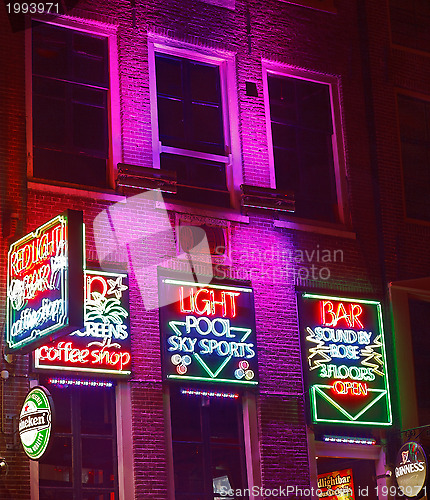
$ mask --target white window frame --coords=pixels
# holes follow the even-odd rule
[[[121,160],[122,155],[121,148],[121,132],[119,78],[117,38],[117,27],[103,23],[87,20],[77,20],[68,16],[57,17],[53,20],[35,16],[31,19],[52,25],[87,33],[106,37],[108,45],[108,61],[109,87],[107,98],[108,131],[109,149],[106,177],[107,181],[107,188],[115,189],[115,184],[117,165]],[[48,183],[59,185],[69,185],[74,187],[99,190],[101,189],[85,185],[75,186],[77,185],[54,180],[34,178],[33,173],[33,124],[32,101],[32,29],[26,29],[26,48],[26,102],[27,116],[26,121],[27,143],[27,176],[29,181]]]
[[[329,75],[325,75],[284,64],[276,63],[263,59],[262,61],[263,77],[263,86],[268,144],[269,163],[270,175],[270,187],[276,190],[276,178],[274,162],[273,143],[271,125],[270,108],[268,84],[268,76],[281,76],[310,81],[316,83],[324,84],[329,86],[333,128],[332,146],[337,203],[339,220],[345,225],[348,221],[348,216],[346,199],[347,187],[346,189],[345,157],[340,99],[339,82],[337,77]]]
[[[242,163],[239,132],[239,112],[236,81],[236,68],[235,57],[234,53],[211,50],[186,43],[150,34],[148,38],[148,55],[151,114],[153,164],[154,168],[160,168],[160,154],[163,152],[223,163],[226,165],[226,182],[230,197],[231,204],[234,208],[238,208],[240,186],[243,182],[242,171]],[[195,151],[186,150],[162,145],[159,137],[155,58],[155,53],[161,53],[218,66],[220,71],[221,95],[224,137],[227,156],[218,155]]]

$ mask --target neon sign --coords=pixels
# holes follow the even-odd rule
[[[319,498],[323,498],[326,500],[355,500],[353,478],[353,474],[351,469],[340,470],[318,475],[317,483],[318,487],[317,494]]]
[[[299,299],[299,309],[303,366],[309,391],[312,423],[342,423],[354,425],[378,425],[387,426],[392,424],[392,418],[384,339],[381,304],[377,301],[353,299],[307,294],[303,294]]]
[[[162,340],[164,378],[170,380],[191,380],[200,382],[220,382],[253,386],[258,384],[257,359],[253,290],[247,287],[212,284],[199,286],[192,282],[177,280],[159,276],[159,289],[160,303],[169,304],[160,308],[160,328]]]
[[[82,212],[66,211],[17,241],[10,246],[8,255],[6,344],[8,352],[17,352],[23,354],[33,349],[48,339],[52,339],[67,334],[83,325],[83,233]]]
[[[56,342],[47,343],[38,348],[34,354],[34,366],[36,370],[51,370],[84,374],[98,374],[112,376],[129,376],[131,372],[131,348],[129,314],[128,278],[127,274],[85,270],[85,316],[84,329],[75,331],[68,336]]]

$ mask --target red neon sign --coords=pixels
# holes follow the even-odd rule
[[[332,389],[334,393],[338,395],[366,396],[367,396],[368,392],[368,386],[365,382],[348,381],[344,381],[338,380],[333,383]]]
[[[195,291],[193,287],[186,291],[184,291],[184,287],[182,285],[179,289],[179,301],[181,313],[194,313],[198,315],[212,316],[221,314],[224,317],[236,318],[236,300],[240,293],[231,291],[222,291],[204,288],[199,289]]]
[[[334,327],[338,326],[339,322],[343,322],[342,326],[346,326],[352,328],[356,327],[365,328],[359,318],[363,312],[362,308],[359,304],[338,302],[337,308],[335,308],[334,303],[329,300],[320,300],[321,320],[321,324],[325,326],[330,326]]]

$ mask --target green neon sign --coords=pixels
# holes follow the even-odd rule
[[[190,281],[159,276],[159,290],[160,302],[167,305],[160,308],[160,331],[161,335],[163,372],[165,380],[181,380],[210,383],[233,384],[252,387],[258,385],[258,369],[253,292],[252,288],[225,284],[209,284],[202,286]]]
[[[84,284],[83,271],[83,231],[82,212],[70,210],[59,215],[13,243],[9,248],[8,257],[7,292],[6,346],[7,352],[25,354],[45,342],[83,328],[83,288]]]
[[[392,415],[387,367],[381,303],[377,301],[304,293],[299,298],[299,310],[303,367],[306,382],[309,390],[310,411],[312,423],[325,423],[359,425],[388,426],[392,425]]]

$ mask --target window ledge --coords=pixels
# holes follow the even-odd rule
[[[297,221],[287,220],[274,220],[274,227],[291,229],[322,234],[343,238],[356,240],[356,233],[352,231],[347,230],[344,226],[340,225],[320,225],[323,223],[319,222],[298,220]]]
[[[249,217],[242,215],[234,210],[205,208],[197,205],[193,206],[190,204],[180,204],[168,202],[160,203],[162,202],[156,202],[156,208],[172,211],[200,216],[204,216],[219,219],[223,219],[231,221],[249,224]]]
[[[79,187],[72,187],[66,184],[58,183],[54,184],[30,178],[27,182],[28,188],[33,190],[56,194],[95,199],[119,202],[126,202],[126,197],[118,194],[111,190],[92,190]]]

